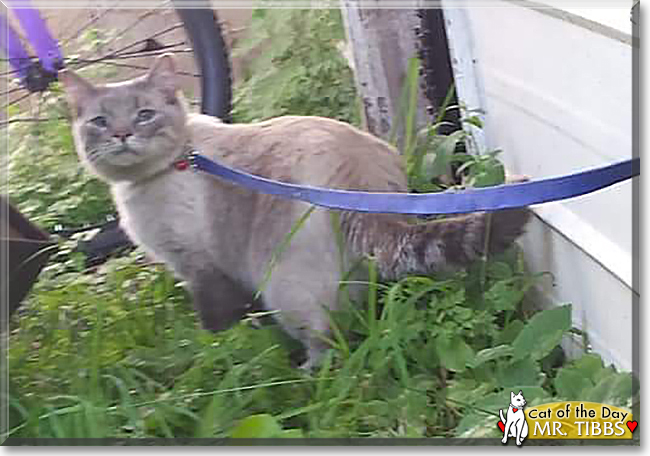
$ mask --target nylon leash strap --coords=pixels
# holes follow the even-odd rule
[[[452,214],[509,209],[571,198],[593,192],[640,175],[640,159],[636,158],[568,175],[526,182],[463,190],[450,190],[438,193],[417,194],[413,193],[393,193],[335,190],[280,182],[240,171],[212,160],[193,150],[188,156],[191,166],[195,169],[226,180],[256,192],[297,200],[332,209],[376,213],[394,213],[428,215],[437,214]]]

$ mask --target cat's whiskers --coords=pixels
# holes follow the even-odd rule
[[[132,153],[136,155],[139,155],[130,145],[128,141],[124,142],[120,140],[115,140],[117,141],[112,141],[107,144],[106,149],[106,153],[112,155],[118,155],[126,153]]]
[[[86,159],[90,162],[95,162],[101,155],[102,151],[99,147],[90,150],[86,150],[86,155],[85,153]]]
[[[136,136],[133,136],[127,140],[126,144],[129,148],[132,151],[138,155],[143,151],[145,150],[147,145],[149,141],[146,141]]]

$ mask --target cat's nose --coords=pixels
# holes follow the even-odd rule
[[[123,142],[127,142],[126,141],[131,135],[132,137],[132,132],[126,130],[123,130],[119,131],[115,131],[113,134],[114,137],[119,139]]]

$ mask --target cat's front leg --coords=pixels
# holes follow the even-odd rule
[[[246,292],[244,288],[226,275],[216,270],[204,271],[194,274],[188,283],[192,296],[194,307],[199,315],[203,328],[213,331],[219,331],[227,329],[237,323],[248,312],[252,309],[253,298],[251,294]]]
[[[524,419],[520,420],[515,427],[516,429],[516,444],[517,446],[521,446],[523,441],[523,428],[525,423]]]
[[[502,439],[502,443],[505,444],[507,443],[511,426],[513,425],[512,421],[507,421],[505,424],[504,435]]]

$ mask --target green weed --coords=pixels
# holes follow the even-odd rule
[[[337,45],[343,42],[345,37],[340,12],[332,9],[290,10],[280,9],[258,10],[253,11],[253,26],[255,31],[252,36],[237,52],[244,53],[254,49],[258,51],[255,61],[248,67],[243,82],[235,89],[233,117],[235,121],[248,122],[261,120],[281,115],[306,115],[331,117],[357,125],[361,122],[353,75]]]
[[[34,123],[15,123],[9,125],[6,132],[9,149],[6,188],[1,189],[25,215],[44,229],[51,230],[60,225],[66,227],[76,227],[105,221],[107,216],[114,213],[114,208],[107,186],[82,169],[75,152],[69,123],[60,119],[67,115],[67,108],[60,93],[56,90],[46,96],[40,115],[51,120]]]

